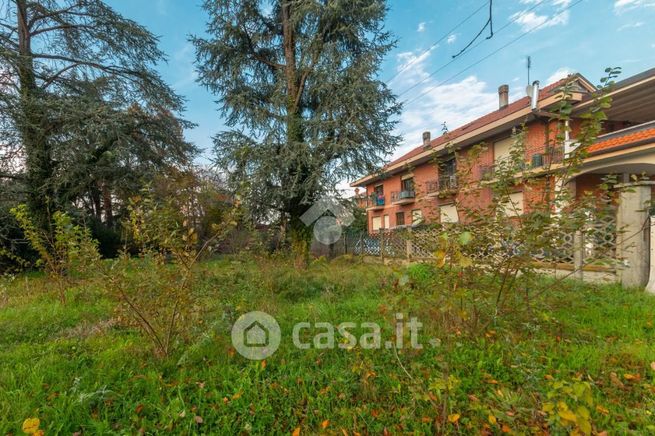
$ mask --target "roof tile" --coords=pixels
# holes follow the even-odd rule
[[[622,136],[614,137],[608,139],[599,141],[591,145],[587,150],[591,153],[595,153],[604,152],[617,147],[650,139],[655,140],[655,127],[648,129],[642,130],[627,134]]]

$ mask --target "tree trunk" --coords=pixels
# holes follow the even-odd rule
[[[292,4],[291,0],[286,0],[282,2],[281,13],[285,62],[285,71],[287,90],[287,146],[292,150],[298,150],[303,146],[304,140],[300,93],[302,93],[300,82],[300,76],[297,70],[295,32],[292,21]],[[289,217],[289,235],[292,248],[299,256],[306,257],[309,252],[309,246],[311,239],[311,230],[300,218],[309,207],[303,203],[305,199],[302,194],[286,201],[285,212]],[[306,173],[305,169],[301,168],[302,162],[295,166],[291,165],[289,178],[294,179],[297,172]],[[301,173],[300,180],[305,180]]]
[[[29,26],[27,0],[16,0],[17,10],[19,49],[20,58],[17,65],[18,69],[22,115],[19,127],[23,144],[26,154],[27,190],[27,203],[33,218],[39,227],[45,230],[50,231],[50,214],[54,212],[55,194],[51,181],[54,170],[54,163],[52,157],[52,151],[49,146],[44,132],[47,127],[45,121],[46,117],[39,98],[39,89],[36,83],[31,46],[31,30]]]
[[[113,210],[112,203],[111,190],[110,190],[107,182],[103,182],[102,187],[103,206],[105,217],[105,222],[108,227],[113,227]]]

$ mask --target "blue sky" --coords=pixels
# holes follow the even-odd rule
[[[389,84],[402,101],[408,101],[400,120],[398,131],[406,140],[393,155],[398,156],[420,143],[422,130],[431,130],[437,137],[444,122],[452,129],[497,108],[497,87],[504,83],[510,84],[511,100],[522,97],[527,83],[526,56],[532,56],[532,80],[538,79],[545,85],[571,72],[580,72],[596,84],[607,66],[622,66],[624,78],[655,66],[655,0],[494,0],[494,27],[497,34],[490,40],[480,39],[481,43],[452,62],[452,56],[458,52],[474,37],[489,17],[485,6],[452,33],[447,32],[485,4],[487,0],[391,0],[386,26],[398,39],[397,47],[386,57],[380,77],[386,81],[409,64],[409,66]],[[159,67],[164,78],[188,101],[185,117],[198,124],[197,128],[187,132],[187,138],[204,150],[203,160],[211,157],[212,135],[225,129],[213,96],[195,82],[193,47],[188,43],[188,34],[203,35],[207,18],[199,0],[108,0],[109,4],[125,16],[143,24],[160,37],[161,47],[168,55],[169,61]],[[442,41],[431,50],[424,52],[438,40]],[[485,60],[481,60],[500,48],[497,53]]]

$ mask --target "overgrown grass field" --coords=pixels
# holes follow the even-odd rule
[[[293,262],[280,258],[231,257],[200,264],[200,278],[193,290],[202,321],[194,330],[193,340],[166,358],[155,356],[148,341],[136,330],[119,326],[112,304],[97,282],[81,283],[68,291],[65,305],[50,288],[48,279],[37,274],[21,276],[0,288],[0,433],[21,434],[24,420],[37,417],[45,434],[181,433],[228,434],[512,434],[644,434],[655,433],[655,299],[642,292],[569,283],[554,283],[550,291],[529,299],[517,296],[515,314],[501,317],[488,313],[471,329],[469,309],[445,286],[438,269],[428,266],[387,266],[368,264],[352,258],[313,261],[305,270],[295,270]],[[297,349],[290,334],[296,322],[379,322],[385,339],[393,335],[396,312],[424,323],[420,336],[423,349]],[[283,334],[280,349],[263,362],[248,361],[233,350],[230,338],[231,325],[243,312],[262,310],[277,318]],[[481,292],[477,299],[494,298]]]

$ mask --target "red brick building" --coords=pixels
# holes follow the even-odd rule
[[[380,172],[368,175],[350,184],[355,187],[365,187],[369,231],[376,231],[381,228],[390,229],[426,222],[458,221],[463,218],[455,205],[468,205],[467,202],[485,203],[491,201],[491,189],[482,187],[478,196],[472,197],[461,191],[458,167],[466,153],[476,144],[484,144],[484,150],[467,173],[468,182],[482,182],[493,173],[494,165],[508,156],[513,141],[512,133],[525,125],[525,167],[536,172],[547,164],[554,164],[574,147],[581,122],[580,116],[594,104],[592,94],[597,88],[581,75],[576,74],[540,89],[536,81],[531,95],[509,104],[508,99],[509,89],[507,85],[499,87],[499,109],[433,140],[428,132],[423,133],[423,144],[383,167]],[[613,103],[606,112],[608,119],[603,125],[603,132],[591,147],[578,175],[568,182],[568,187],[578,195],[595,188],[605,174],[619,174],[626,182],[632,174],[655,175],[655,68],[617,83],[610,93]],[[568,97],[573,107],[570,133],[564,133],[562,128],[549,114],[564,96],[561,86],[570,83]],[[528,210],[535,195],[534,188],[530,191],[518,185],[510,197],[518,214]],[[552,149],[558,134],[565,136],[562,150]]]

